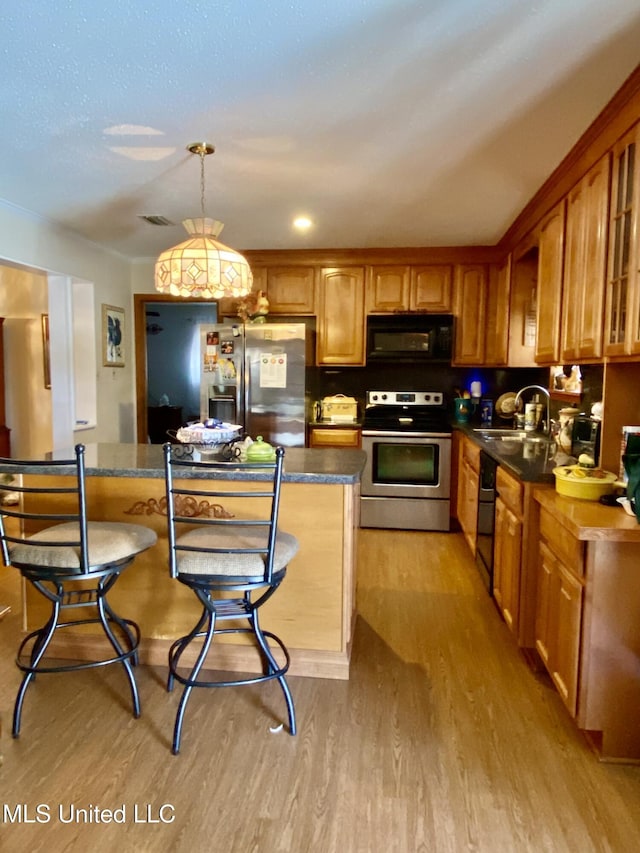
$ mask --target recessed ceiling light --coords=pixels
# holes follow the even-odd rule
[[[305,231],[312,227],[313,223],[309,217],[305,216],[297,216],[293,221],[293,227],[300,231]]]
[[[116,135],[120,136],[127,135],[164,135],[163,131],[151,127],[128,124],[122,124],[109,127],[102,132],[107,135]]]
[[[145,161],[159,161],[171,155],[176,151],[175,147],[168,147],[164,148],[156,147],[115,147],[109,147],[110,151],[132,160]]]

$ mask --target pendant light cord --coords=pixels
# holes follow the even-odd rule
[[[202,218],[205,219],[205,152],[202,148],[199,152],[200,159],[201,165],[201,206]]]

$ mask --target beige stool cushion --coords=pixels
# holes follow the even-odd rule
[[[178,552],[178,574],[185,574],[254,577],[264,577],[265,563],[262,554]],[[213,527],[209,526],[191,531],[178,539],[178,544],[201,548],[213,547],[222,548],[250,548],[263,547],[266,551],[267,539],[266,528],[262,529],[247,527]],[[278,571],[285,568],[298,551],[299,543],[295,537],[283,531],[278,531],[276,541],[273,570]]]
[[[143,551],[155,544],[158,535],[152,530],[142,525],[112,522],[92,522],[88,523],[88,546],[90,566],[97,568],[114,563]],[[66,545],[46,547],[30,544],[40,541],[68,541],[79,537],[79,528],[76,522],[69,522],[47,528],[29,537],[24,543],[14,545],[10,550],[11,561],[16,564],[68,569],[80,572],[80,548]]]

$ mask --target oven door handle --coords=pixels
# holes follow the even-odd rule
[[[362,433],[362,437],[372,437],[392,439],[395,438],[420,438],[444,440],[451,440],[451,432],[434,432],[412,431],[408,430],[404,431],[392,430],[376,430],[363,428]]]

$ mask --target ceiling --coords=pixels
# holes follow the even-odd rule
[[[203,139],[216,145],[216,154],[205,159],[207,215],[225,222],[222,240],[239,249],[344,248],[494,244],[635,67],[640,59],[640,4],[635,0],[365,0],[108,0],[77,0],[61,3],[24,0],[0,11],[0,205],[21,208],[62,225],[128,258],[149,258],[186,237],[180,220],[200,214],[200,161],[186,150],[186,144]],[[303,234],[291,228],[293,217],[305,213],[315,224]],[[139,217],[160,214],[175,224],[169,227],[152,226]]]

